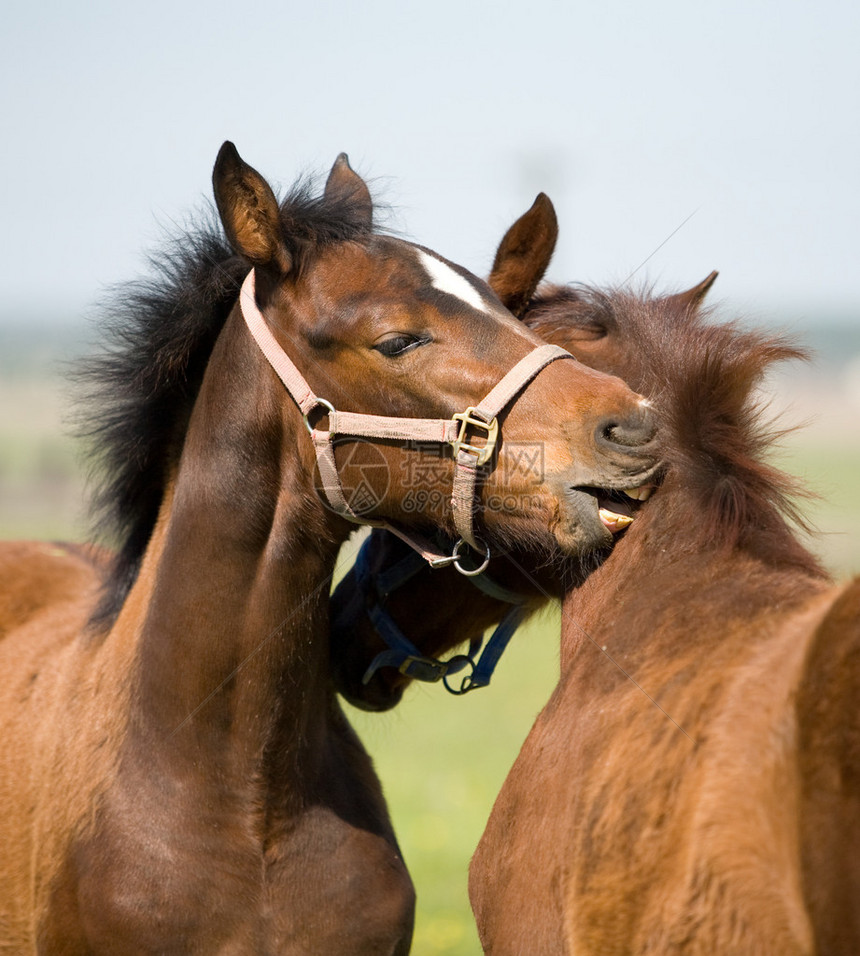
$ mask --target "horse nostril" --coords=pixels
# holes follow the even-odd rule
[[[640,447],[649,443],[655,436],[657,430],[655,418],[650,409],[643,407],[625,418],[621,419],[612,418],[603,420],[598,427],[597,432],[598,439],[601,443],[628,448]]]

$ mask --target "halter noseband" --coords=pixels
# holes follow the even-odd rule
[[[336,467],[333,440],[336,435],[374,439],[449,444],[454,449],[455,467],[451,500],[455,526],[461,539],[477,550],[482,551],[474,532],[474,510],[478,468],[492,457],[498,437],[498,415],[531,381],[548,364],[560,359],[574,359],[570,353],[555,345],[538,346],[512,367],[481,402],[448,420],[391,417],[338,411],[328,402],[315,394],[301,373],[276,340],[256,302],[254,269],[246,276],[240,291],[240,309],[249,331],[303,415],[316,451],[323,492],[331,509],[352,522],[385,528],[393,532],[434,566],[451,562],[452,556],[441,552],[420,535],[400,529],[388,522],[361,516],[353,510],[344,493]],[[324,410],[330,423],[327,432],[316,427],[308,419],[314,410]],[[469,428],[485,430],[486,438],[484,445],[474,445],[467,441]]]
[[[375,573],[371,572],[369,562],[370,539],[366,539],[359,551],[354,566],[357,587],[364,596],[367,613],[377,633],[389,647],[374,658],[361,679],[366,686],[380,667],[394,667],[409,678],[430,683],[441,681],[451,694],[460,695],[488,685],[497,664],[514,633],[526,615],[527,597],[502,586],[486,573],[488,558],[474,568],[459,564],[460,557],[453,561],[473,585],[487,595],[512,605],[510,609],[498,624],[478,659],[483,641],[483,634],[472,639],[467,653],[457,654],[446,660],[426,656],[405,636],[385,606],[388,596],[407,583],[427,566],[417,553],[410,553],[390,567]],[[450,685],[449,677],[469,667],[469,673],[463,676],[458,687]]]

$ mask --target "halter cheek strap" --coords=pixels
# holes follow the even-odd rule
[[[479,552],[483,550],[474,536],[474,510],[478,470],[492,455],[498,428],[497,416],[510,404],[547,365],[559,359],[573,356],[559,346],[546,345],[537,347],[510,369],[482,401],[453,418],[461,422],[459,435],[463,436],[468,426],[482,428],[488,433],[485,446],[476,447],[461,440],[454,444],[456,468],[452,495],[452,510],[456,529],[461,538]]]
[[[474,507],[478,469],[493,457],[498,435],[497,415],[549,364],[560,359],[574,359],[571,354],[558,346],[546,345],[537,347],[517,363],[477,406],[471,407],[449,420],[402,418],[338,411],[330,403],[316,395],[304,377],[276,340],[256,302],[255,273],[251,269],[240,290],[240,308],[247,327],[271,366],[302,413],[316,452],[323,493],[332,510],[350,521],[390,529],[434,565],[451,560],[424,538],[397,528],[387,522],[371,519],[355,512],[346,497],[336,467],[333,438],[338,436],[409,442],[451,444],[455,457],[452,504],[455,525],[461,539],[481,551],[474,533]],[[317,429],[308,419],[314,410],[325,411],[329,420],[328,430]],[[478,428],[485,432],[485,444],[475,446],[468,441],[469,431]]]

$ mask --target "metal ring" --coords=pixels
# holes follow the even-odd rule
[[[316,410],[319,406],[323,406],[327,409],[327,413],[331,414],[335,412],[335,408],[327,401],[321,398],[316,398],[314,407],[302,416],[305,426],[310,434],[313,434],[314,428],[310,423],[308,419],[309,412]]]
[[[449,674],[445,674],[442,679],[446,690],[453,695],[458,696],[466,694],[472,687],[472,678],[476,669],[476,665],[474,660],[469,655],[461,654],[450,658],[446,663],[450,665],[452,662],[464,659],[471,668],[468,674],[462,676],[459,689],[456,689],[448,683]]]
[[[485,549],[484,558],[479,567],[470,570],[462,566],[459,562],[461,547],[465,544],[469,544],[461,537],[455,545],[451,556],[455,568],[462,574],[468,577],[480,575],[485,571],[489,563],[491,556],[490,547],[481,542]],[[481,540],[476,538],[476,542]]]

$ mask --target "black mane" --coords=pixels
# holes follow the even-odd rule
[[[232,251],[211,209],[198,225],[168,240],[163,249],[149,258],[152,276],[116,287],[102,309],[98,322],[105,341],[102,351],[84,362],[76,376],[82,388],[81,436],[88,440],[92,455],[92,513],[95,534],[117,550],[101,601],[93,617],[96,626],[108,626],[118,613],[138,573],[171,472],[179,460],[191,412],[214,344],[236,300],[249,264]],[[299,269],[315,249],[340,242],[365,240],[372,231],[349,197],[312,196],[310,182],[299,182],[281,204],[281,221]]]

